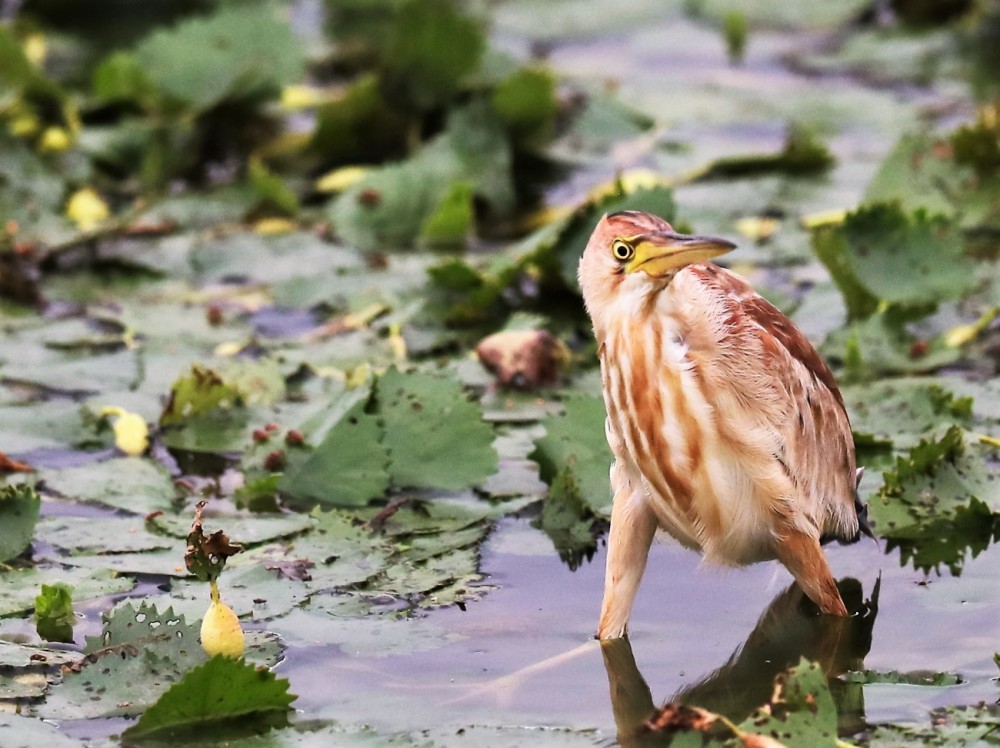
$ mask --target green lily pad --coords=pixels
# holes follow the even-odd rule
[[[906,449],[916,446],[920,438],[932,432],[942,431],[956,424],[968,428],[972,421],[972,397],[957,397],[942,385],[938,379],[895,379],[863,385],[853,385],[841,389],[847,406],[856,440],[861,443],[874,443],[893,446],[898,449]]]
[[[377,391],[378,410],[383,422],[384,434],[382,441],[390,460],[389,471],[394,484],[403,487],[420,487],[459,490],[482,481],[496,470],[497,458],[493,445],[493,429],[483,421],[480,408],[465,396],[456,381],[418,372],[404,373],[393,367],[379,379]]]
[[[113,554],[171,549],[180,547],[175,540],[150,532],[142,518],[46,516],[38,523],[38,533],[47,543],[75,554]]]
[[[454,0],[407,0],[397,9],[387,33],[382,54],[383,87],[389,101],[399,102],[408,108],[424,111],[446,103],[459,89],[460,85],[477,67],[485,46],[485,35],[478,21],[463,12]]]
[[[25,484],[0,486],[0,521],[5,529],[0,536],[0,563],[10,560],[21,554],[30,544],[34,534],[41,504],[40,498],[34,487]]]
[[[126,730],[122,737],[133,740],[175,735],[239,719],[243,723],[268,714],[286,715],[296,696],[288,693],[288,679],[279,679],[266,668],[261,668],[224,656],[217,656],[186,674],[145,711],[137,723]]]
[[[610,513],[611,495],[609,472],[614,458],[606,439],[604,425],[606,414],[603,398],[578,396],[568,398],[565,403],[565,411],[562,415],[549,417],[545,422],[546,435],[536,442],[536,449],[531,456],[539,465],[542,479],[552,485],[563,470],[567,470],[576,485],[581,501],[595,514],[605,516]]]
[[[134,580],[126,577],[121,577],[105,569],[66,569],[50,567],[40,568],[34,568],[0,571],[0,617],[22,613],[34,607],[35,597],[42,584],[66,583],[72,586],[78,603],[97,597],[126,592],[135,586]]]
[[[542,512],[536,523],[550,538],[563,561],[572,569],[579,567],[584,560],[589,560],[597,549],[596,531],[593,513],[583,501],[575,481],[573,468],[568,465],[563,467],[553,480],[542,507]]]
[[[267,98],[276,95],[282,85],[299,79],[303,69],[303,51],[287,21],[282,21],[270,6],[257,5],[246,8],[222,8],[213,15],[184,21],[172,28],[157,31],[142,42],[135,51],[138,62],[148,78],[167,96],[183,102],[197,110],[206,110],[227,100]]]
[[[64,497],[71,497],[85,503],[95,503],[120,509],[137,514],[146,514],[159,510],[169,510],[175,497],[175,489],[168,473],[157,464],[147,459],[135,457],[124,457],[76,467],[40,472],[47,488]]]
[[[869,514],[877,533],[902,548],[902,560],[926,571],[945,565],[957,576],[967,555],[976,556],[995,540],[1000,530],[1000,477],[988,463],[991,452],[980,445],[968,443],[961,427],[953,426],[939,438],[923,439],[904,456],[897,458],[894,467],[884,472],[882,488],[869,501]]]

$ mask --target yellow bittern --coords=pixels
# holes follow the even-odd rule
[[[831,371],[798,327],[739,276],[707,261],[736,247],[725,239],[677,234],[665,220],[642,212],[626,211],[603,216],[592,234],[579,265],[579,281],[597,339],[607,415],[606,434],[615,458],[610,472],[613,500],[604,594],[598,638],[624,637],[652,539],[658,527],[714,562],[735,567],[773,558],[781,561],[824,615],[848,615],[820,545],[831,538],[850,543],[871,532],[856,492],[859,477],[848,416]]]

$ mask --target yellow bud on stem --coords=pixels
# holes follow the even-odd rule
[[[212,602],[202,622],[200,633],[201,642],[203,648],[209,656],[221,655],[233,658],[243,657],[245,645],[244,636],[237,616],[231,608],[220,600],[216,580],[211,580]]]

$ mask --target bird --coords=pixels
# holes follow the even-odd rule
[[[843,617],[848,615],[821,545],[833,539],[852,544],[863,534],[874,537],[857,491],[863,469],[858,469],[847,409],[830,368],[799,328],[739,275],[709,261],[737,247],[726,239],[677,233],[663,218],[644,212],[626,210],[600,218],[578,262],[578,280],[597,343],[606,412],[605,433],[614,458],[610,471],[612,504],[603,598],[597,638],[603,640],[626,637],[631,611],[655,532],[660,528],[711,563],[737,567],[777,558],[823,614]]]

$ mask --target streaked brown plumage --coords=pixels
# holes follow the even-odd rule
[[[821,539],[854,540],[868,529],[856,498],[855,454],[848,418],[832,373],[799,329],[740,277],[706,261],[735,247],[721,238],[679,236],[662,218],[628,210],[601,218],[580,261],[579,280],[598,342],[607,412],[606,435],[616,458],[610,474],[614,496],[604,598],[598,636],[603,639],[623,636],[652,539],[658,526],[712,562],[737,566],[777,557],[824,614],[844,616],[846,611],[820,546]]]

